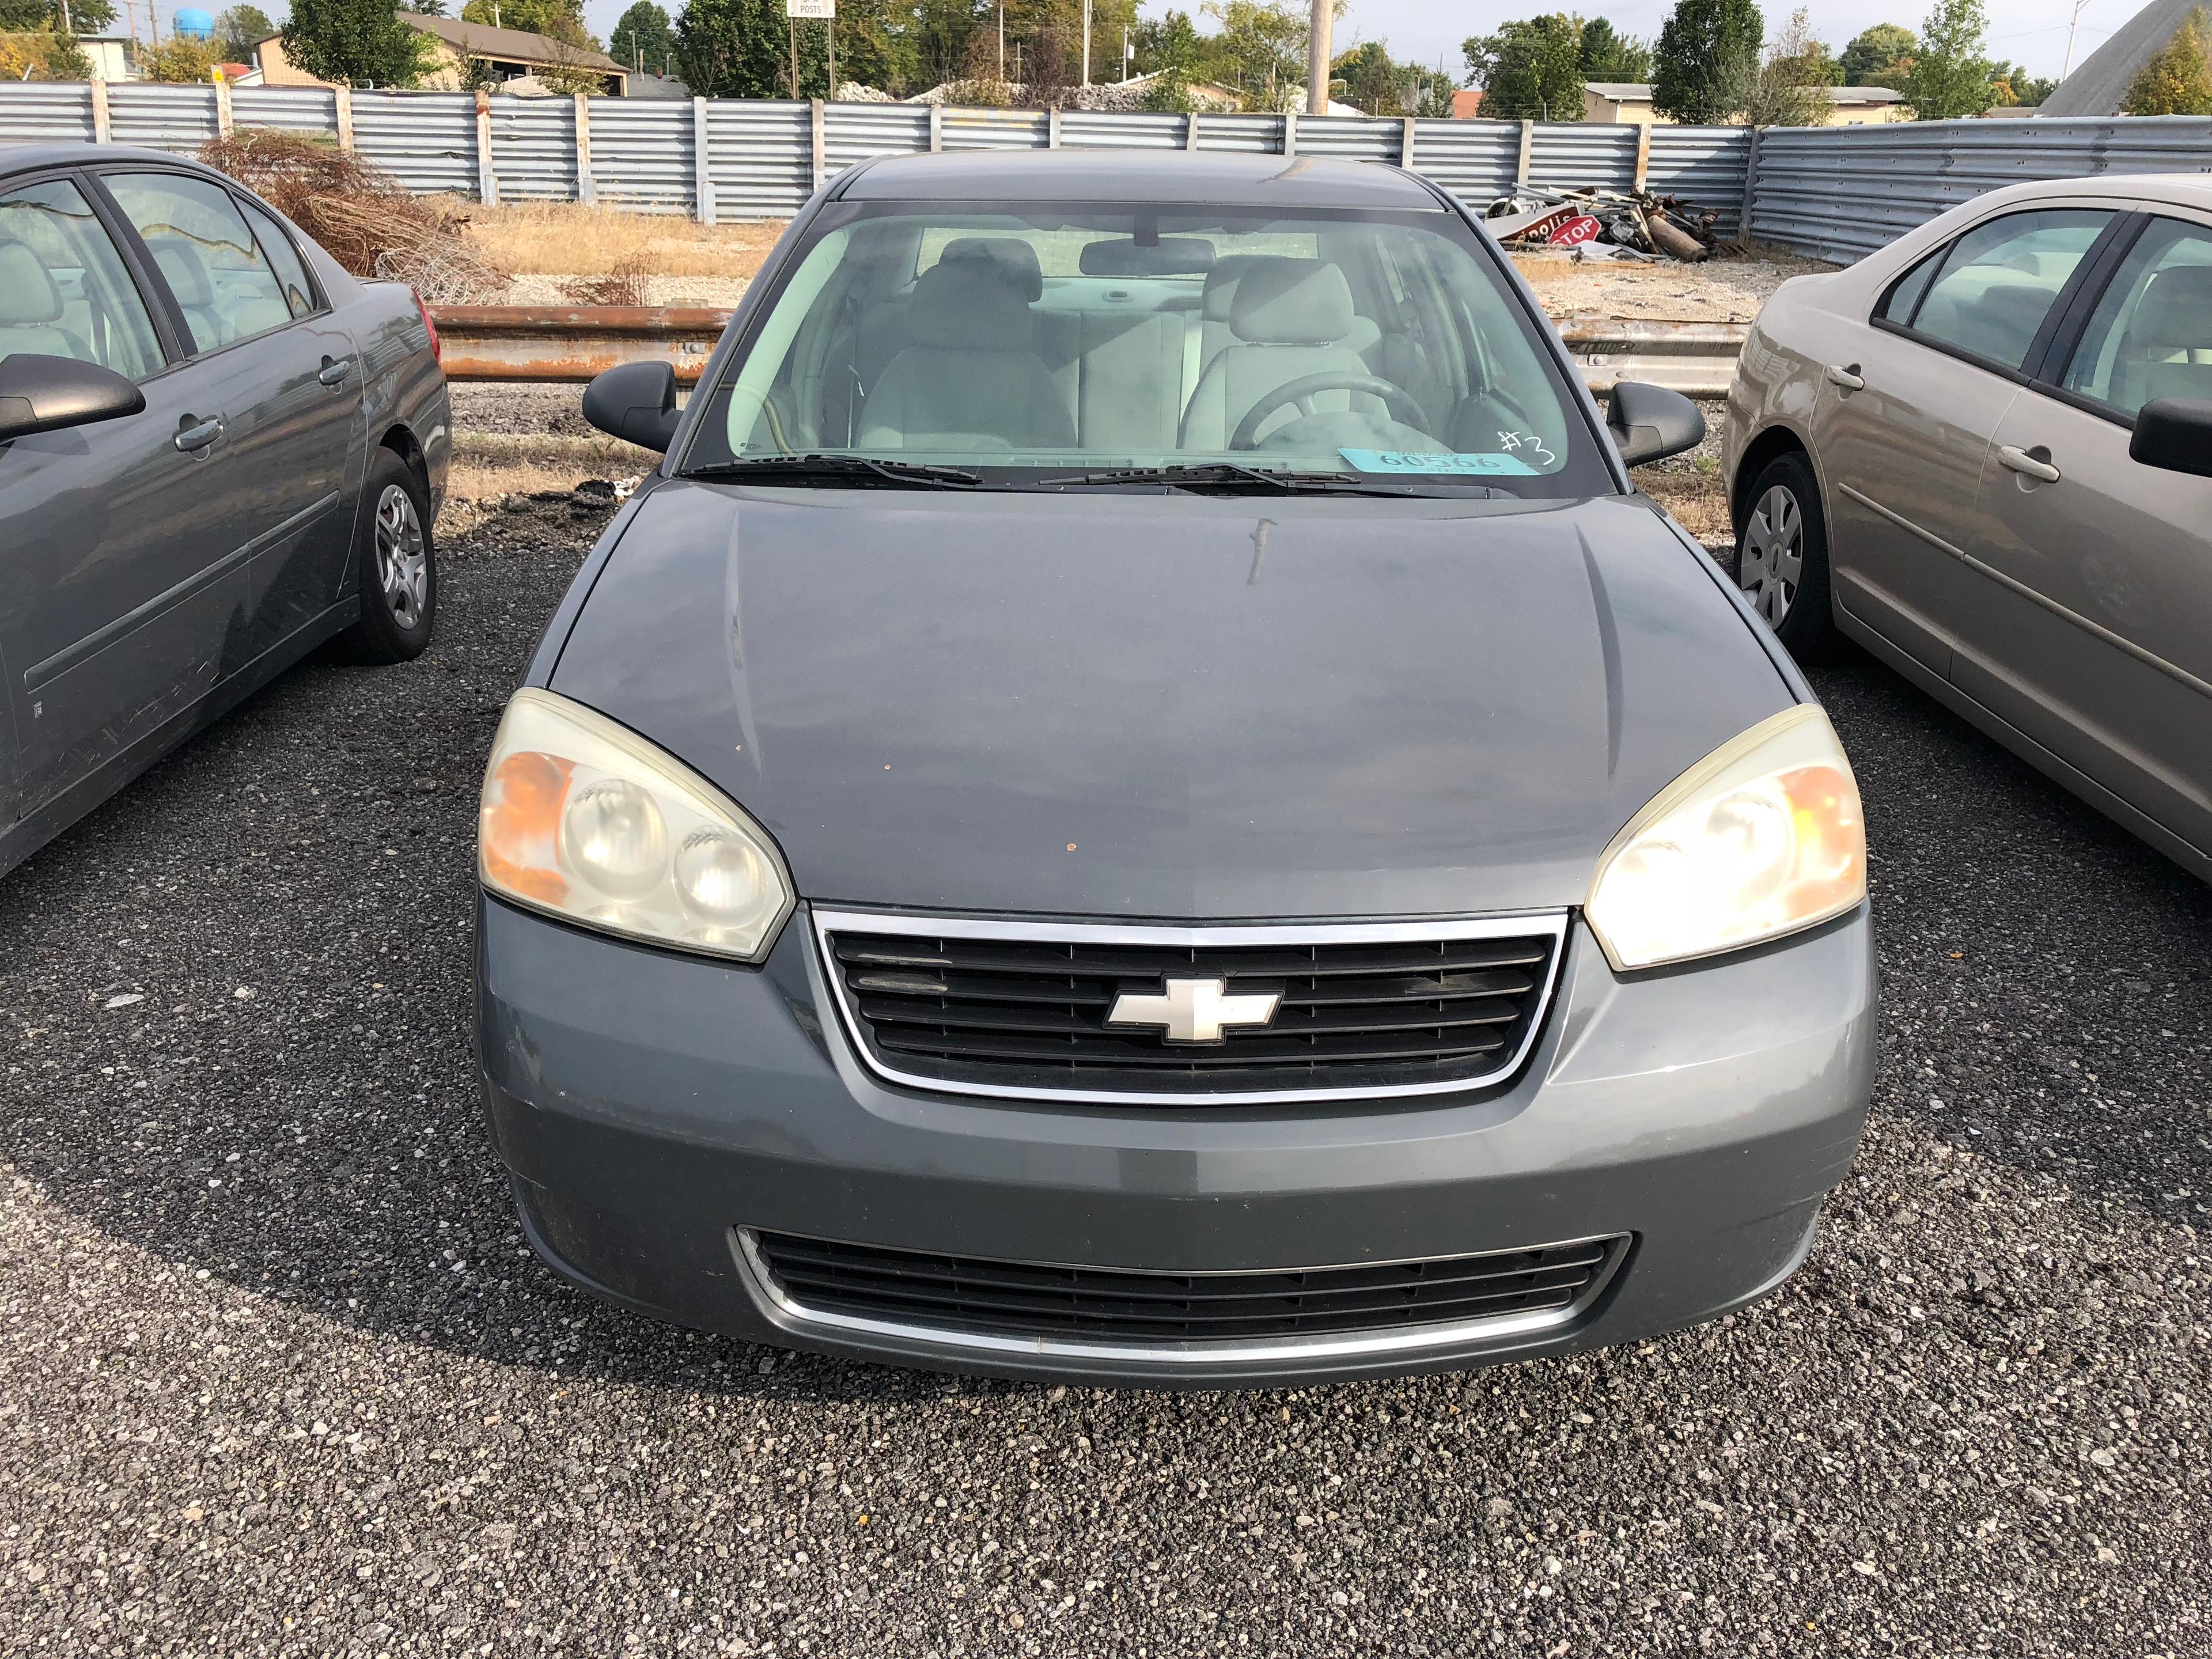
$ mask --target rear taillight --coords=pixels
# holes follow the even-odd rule
[[[428,335],[434,360],[442,363],[442,347],[436,327],[419,293],[415,293],[413,296]]]

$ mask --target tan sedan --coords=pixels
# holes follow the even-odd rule
[[[1801,653],[1839,630],[2060,782],[2201,876],[2212,879],[2212,179],[2166,175],[2073,179],[2006,187],[1955,209],[1850,269],[1785,283],[1756,320],[1730,388],[1726,461],[1742,589],[1787,646]]]

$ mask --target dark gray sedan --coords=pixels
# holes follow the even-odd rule
[[[1695,408],[1651,386],[1623,386],[1602,418],[1509,263],[1455,200],[1396,169],[1314,160],[1059,154],[884,161],[845,173],[792,226],[680,414],[665,366],[617,369],[586,396],[595,422],[668,453],[582,569],[500,727],[482,800],[477,1021],[487,1106],[532,1243],[576,1283],[659,1316],[779,1344],[960,1370],[1169,1383],[1253,1383],[1454,1367],[1621,1340],[1739,1308],[1790,1274],[1856,1149],[1870,1084],[1875,991],[1858,798],[1846,757],[1790,660],[1700,549],[1632,486],[1625,465],[1696,442]]]
[[[447,396],[428,316],[405,286],[358,282],[266,204],[218,173],[162,153],[82,145],[0,147],[0,872],[10,868],[189,735],[314,647],[337,635],[356,660],[392,663],[420,653],[430,638],[437,599],[431,525],[449,456]]]

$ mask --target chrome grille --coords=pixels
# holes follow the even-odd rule
[[[1312,927],[1158,928],[1105,924],[1047,924],[817,912],[825,963],[853,1030],[875,1068],[900,1080],[992,1093],[1124,1098],[1384,1095],[1474,1086],[1513,1071],[1537,1029],[1558,964],[1563,925],[1559,918]],[[1164,1029],[1108,1023],[1119,997],[1154,995],[1182,978],[1219,983],[1227,997],[1279,999],[1267,1023],[1228,1026],[1214,1042],[1174,1041]]]

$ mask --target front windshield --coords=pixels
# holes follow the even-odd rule
[[[1592,431],[1474,231],[1443,211],[1252,216],[1225,209],[1114,206],[1076,214],[1036,207],[905,204],[889,210],[848,207],[818,230],[715,386],[682,467],[690,475],[775,473],[778,458],[813,458],[816,469],[920,476],[919,469],[959,470],[964,483],[1015,488],[1210,476],[1266,487],[1254,474],[1422,494],[1585,495],[1614,489]]]

